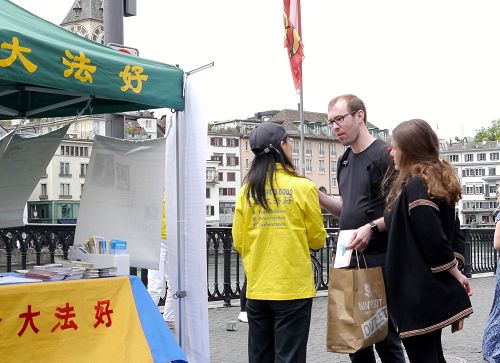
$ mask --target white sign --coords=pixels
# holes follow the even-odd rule
[[[129,54],[136,56],[139,56],[139,52],[138,49],[114,43],[108,43],[108,47],[124,53]]]

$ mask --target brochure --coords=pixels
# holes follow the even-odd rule
[[[353,251],[351,249],[347,249],[347,246],[351,240],[353,235],[356,230],[352,229],[353,230],[341,230],[338,236],[336,252],[334,264],[333,268],[340,268],[349,266],[351,260],[351,256]]]

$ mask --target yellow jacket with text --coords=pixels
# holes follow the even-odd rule
[[[268,182],[266,189],[271,210],[267,212],[260,206],[253,203],[249,203],[246,197],[246,184],[241,188],[236,201],[236,207],[232,230],[234,247],[242,257],[244,267],[247,278],[247,298],[259,300],[291,300],[314,297],[316,293],[313,280],[312,267],[309,249],[320,249],[325,244],[326,236],[316,186],[310,180],[288,174],[281,169],[277,169],[274,187],[277,200],[275,201]]]

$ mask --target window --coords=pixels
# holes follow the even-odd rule
[[[60,186],[60,197],[68,197],[71,195],[70,190],[70,184],[68,183],[61,183]]]
[[[223,174],[224,176],[223,172],[219,172],[218,175],[218,181],[223,181],[224,179],[223,178]]]
[[[465,223],[468,224],[473,223],[471,222],[476,222],[476,216],[474,215],[465,215]]]
[[[331,155],[336,155],[337,151],[336,148],[336,144],[332,143],[331,145],[330,143],[330,149]]]
[[[235,188],[219,188],[219,195],[226,196],[234,196],[235,194]]]
[[[63,157],[65,155],[65,151],[64,153],[65,148],[66,147],[62,146],[60,148],[60,153]]]
[[[474,155],[472,154],[465,154],[465,161],[468,162],[473,162],[474,160]]]
[[[466,185],[465,188],[465,194],[474,194],[474,187],[471,185]]]
[[[249,166],[249,159],[245,159],[245,166],[248,170]]]
[[[70,147],[69,146],[65,146],[65,155],[68,156],[70,155],[70,151],[69,153]]]
[[[305,155],[310,156],[312,155],[312,151],[311,142],[305,142]]]
[[[213,146],[223,146],[223,138],[217,137],[211,137],[210,140],[210,145]]]
[[[336,187],[337,185],[337,180],[334,176],[334,178],[332,178],[332,187]]]
[[[248,141],[245,141],[245,150],[248,151],[249,149],[249,148],[248,145],[249,147]]]
[[[206,181],[209,182],[216,182],[217,180],[217,172],[215,169],[211,168],[207,168],[206,171]]]
[[[214,216],[214,206],[206,205],[206,217],[209,217]]]
[[[306,173],[312,173],[312,160],[310,159],[306,159],[305,162],[306,166],[305,164],[305,169]]]
[[[88,157],[88,147],[80,147],[80,156],[83,156]]]
[[[490,160],[493,161],[498,161],[499,159],[499,153],[497,152],[493,152],[495,153],[490,153]]]
[[[40,190],[40,195],[43,196],[47,196],[47,184],[40,184],[41,189]]]
[[[319,160],[319,170],[320,174],[324,174],[325,172],[325,164],[324,160]]]
[[[479,153],[478,155],[477,153],[478,161],[485,161],[486,159],[486,153]]]
[[[496,169],[495,167],[491,167],[489,168],[488,169],[488,175],[492,176],[496,175]]]
[[[60,176],[71,176],[70,172],[69,163],[64,162],[60,162]]]
[[[228,154],[226,155],[227,159],[227,166],[238,166],[239,164],[239,158],[233,154]]]
[[[495,185],[490,185],[489,188],[489,194],[492,195],[492,194],[495,195],[497,190],[497,186]]]
[[[227,181],[234,181],[236,180],[235,175],[236,177],[236,173],[234,172],[228,172],[227,175]]]
[[[448,157],[450,162],[458,162],[459,160],[459,155],[455,154],[450,155]]]
[[[318,152],[320,156],[324,156],[324,143],[319,143],[318,148]]]
[[[221,165],[223,164],[223,154],[214,153],[211,157],[211,160],[214,161],[218,161],[220,166]]]
[[[315,134],[319,135],[321,132],[321,124],[315,124],[314,127],[314,134]]]
[[[86,176],[88,167],[88,164],[84,163],[81,163],[80,165],[81,169],[80,172],[80,176]]]
[[[331,160],[331,173],[335,173],[337,170],[337,160]]]
[[[463,169],[462,172],[462,176],[466,177],[470,176],[474,176],[474,169],[470,169],[470,168],[468,169]]]
[[[75,156],[75,148],[76,147],[72,146],[70,148],[70,154],[71,156]]]
[[[484,192],[484,186],[482,185],[475,185],[475,191],[474,189],[475,194],[483,194]]]
[[[293,141],[293,151],[292,149],[293,154],[299,154],[299,142],[297,141]]]
[[[239,146],[239,142],[238,141],[240,140],[233,138],[227,138],[226,141],[226,146],[231,147],[237,147]]]
[[[210,197],[210,188],[206,188],[206,199],[209,199]]]
[[[474,170],[475,176],[485,176],[485,169],[481,168],[476,169]]]
[[[294,158],[292,162],[293,162],[294,167],[297,169],[299,168],[299,160],[298,158]]]
[[[30,208],[30,215],[32,219],[44,219],[48,218],[48,205],[31,205]]]
[[[71,204],[62,204],[61,207],[61,218],[72,218],[73,216],[72,209],[73,211],[73,207]]]

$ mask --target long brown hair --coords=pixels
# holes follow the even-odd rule
[[[413,119],[400,123],[393,131],[392,138],[400,151],[399,172],[392,185],[386,199],[388,205],[396,199],[407,182],[411,177],[419,176],[424,180],[430,198],[446,201],[452,207],[461,197],[461,187],[456,173],[451,165],[447,162],[439,159],[439,142],[437,136],[430,126],[426,121],[418,119]]]

